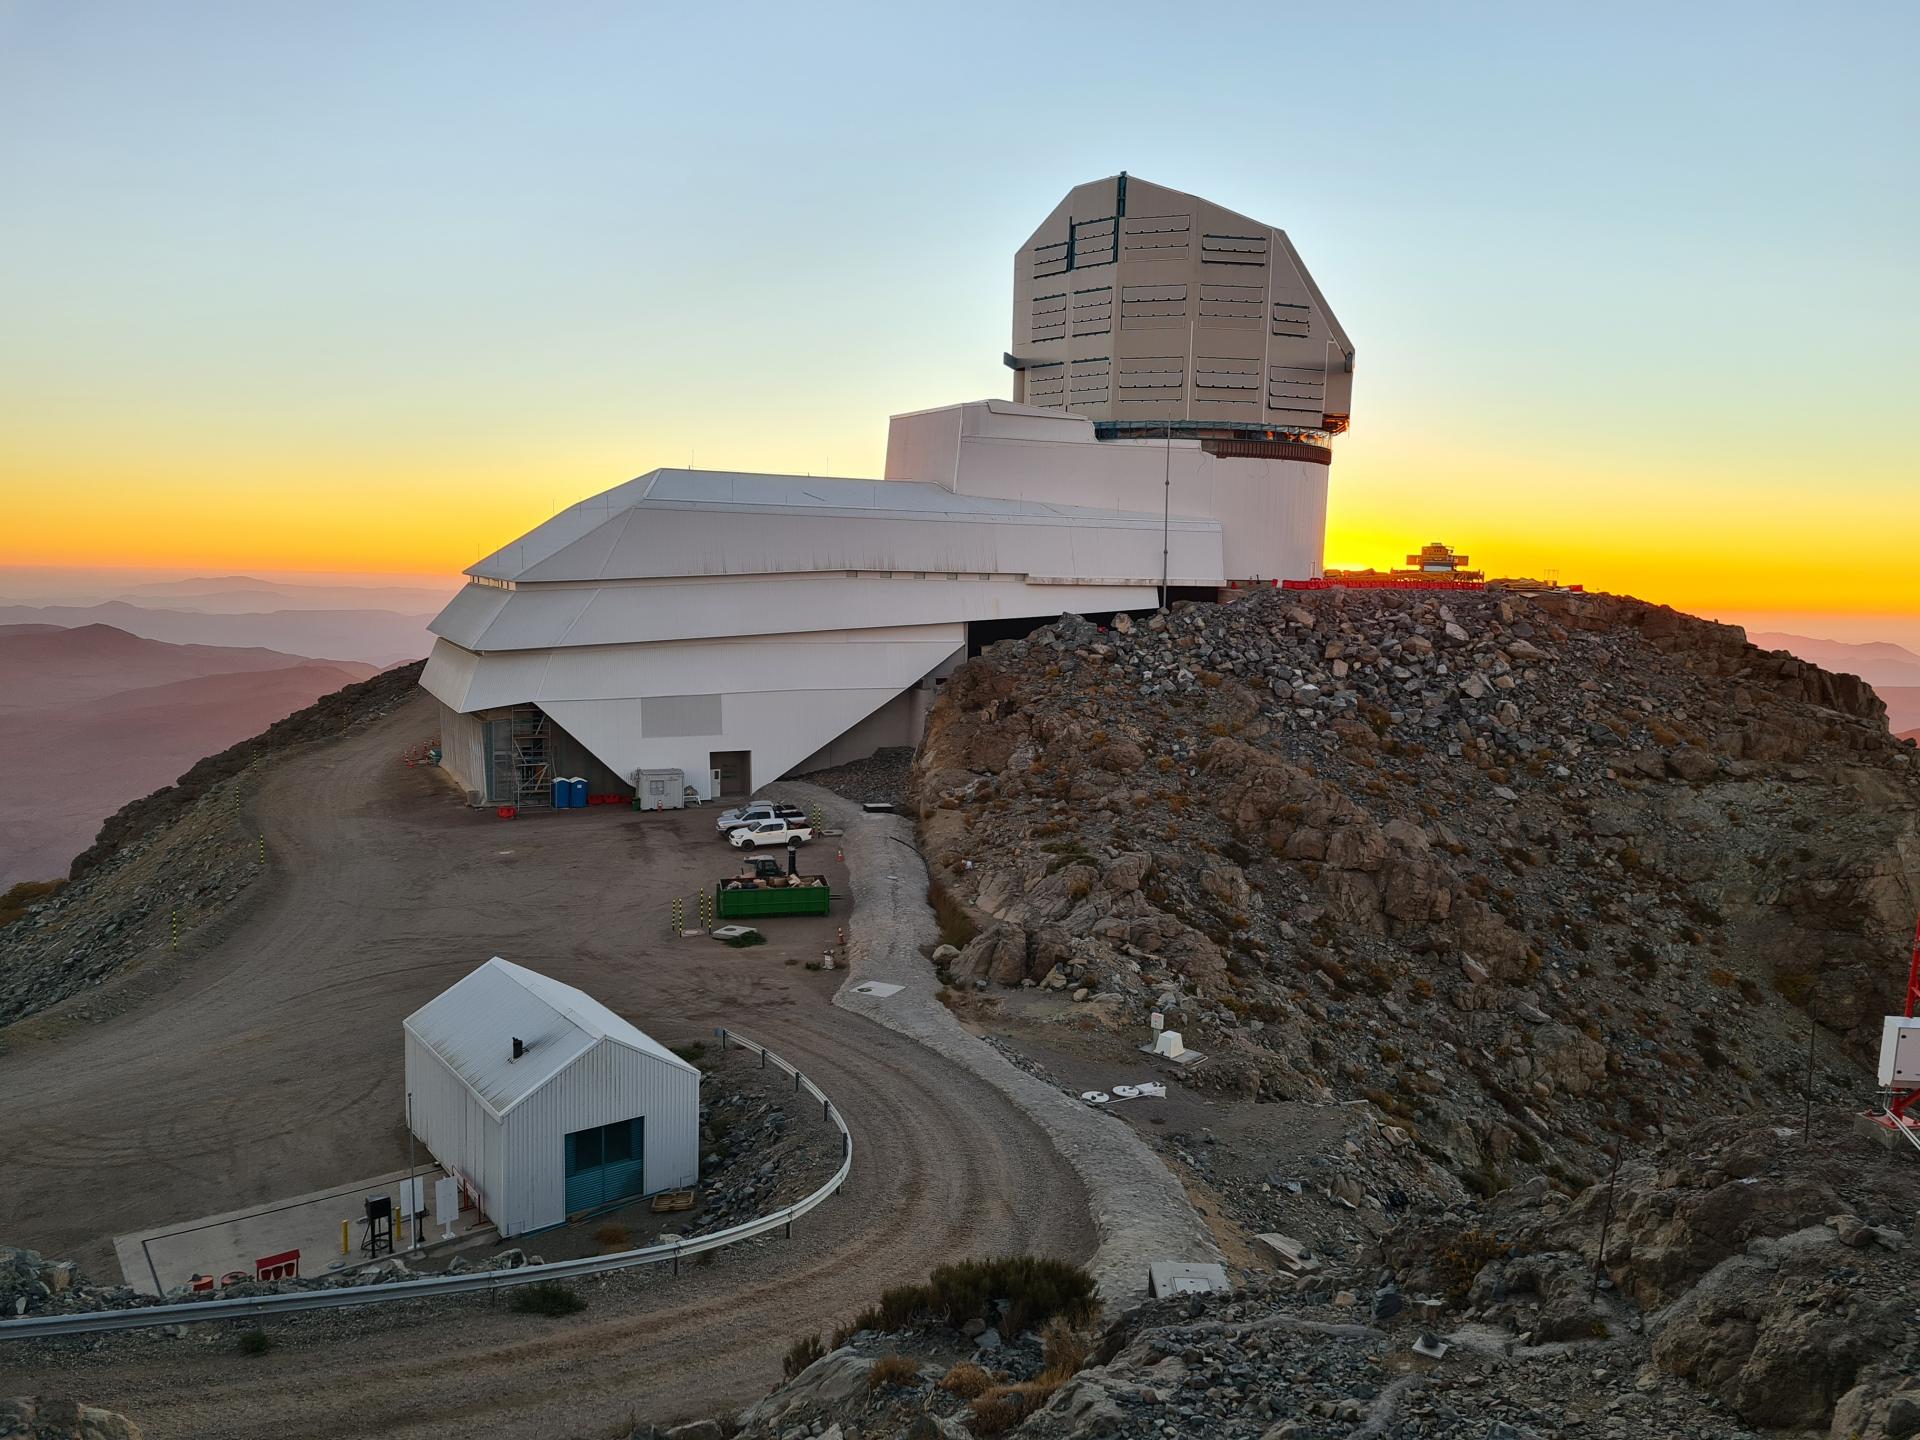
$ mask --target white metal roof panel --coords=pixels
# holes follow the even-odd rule
[[[493,1115],[503,1116],[602,1040],[619,1044],[686,1071],[696,1069],[583,991],[495,956],[408,1017],[403,1025],[457,1073]],[[526,1049],[517,1060],[512,1055],[512,1039],[521,1039]]]
[[[660,470],[579,503],[469,569],[473,576],[514,581],[564,582],[651,576],[736,575],[843,569],[1013,569],[995,558],[1016,535],[1041,533],[1051,544],[1065,526],[1159,531],[1161,515],[960,494],[933,483],[672,470]]]

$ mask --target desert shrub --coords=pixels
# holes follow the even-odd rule
[[[973,1417],[969,1428],[975,1436],[989,1437],[1004,1434],[1022,1422],[1030,1411],[1026,1395],[1022,1391],[1022,1387],[1008,1387],[1002,1386],[984,1393],[973,1401]]]
[[[1433,1267],[1443,1292],[1454,1304],[1463,1300],[1471,1289],[1474,1279],[1486,1264],[1508,1253],[1510,1247],[1490,1231],[1473,1228],[1459,1232],[1437,1255]]]
[[[791,1344],[783,1359],[783,1372],[786,1378],[792,1380],[824,1356],[826,1352],[819,1335],[815,1333],[800,1337]]]
[[[1086,1336],[1061,1317],[1057,1316],[1048,1322],[1042,1334],[1045,1373],[1059,1375],[1063,1380],[1075,1374],[1086,1362],[1091,1352],[1091,1346]]]
[[[1043,1325],[1057,1316],[1079,1324],[1091,1318],[1097,1306],[1093,1277],[1081,1266],[1048,1257],[1009,1256],[983,1260],[971,1260],[935,1267],[925,1283],[889,1288],[877,1303],[854,1320],[851,1328],[892,1332],[929,1322],[957,1328],[971,1318],[988,1316],[996,1302],[1005,1302],[1005,1313],[999,1322],[1004,1334],[1015,1335]]]
[[[608,1251],[619,1251],[631,1248],[632,1236],[629,1226],[616,1222],[610,1222],[599,1225],[593,1232],[593,1240]]]
[[[1804,1005],[1813,987],[1813,975],[1809,972],[1777,972],[1774,976],[1774,987],[1785,999],[1796,1005]]]
[[[1048,1323],[1044,1335],[1044,1367],[1039,1377],[1016,1384],[994,1386],[982,1392],[973,1400],[971,1430],[979,1437],[1006,1433],[1043,1407],[1086,1361],[1092,1350],[1086,1338],[1060,1317]]]
[[[935,913],[941,943],[950,944],[963,949],[978,933],[977,926],[964,905],[936,878],[930,878],[927,894],[928,901]]]
[[[962,1360],[953,1365],[938,1383],[939,1388],[964,1400],[972,1400],[991,1388],[994,1382],[990,1373],[976,1363]]]
[[[919,1364],[911,1357],[897,1353],[880,1357],[873,1364],[868,1375],[868,1387],[870,1391],[886,1386],[909,1388],[917,1386],[919,1379]]]
[[[566,1285],[551,1281],[537,1283],[513,1290],[509,1307],[519,1313],[556,1317],[577,1313],[585,1308],[585,1302],[576,1292]]]
[[[727,937],[723,942],[733,948],[749,948],[767,943],[763,934],[756,930],[748,929],[743,933]]]
[[[274,1346],[274,1341],[271,1335],[263,1329],[254,1328],[242,1332],[237,1338],[236,1347],[239,1353],[246,1356],[257,1356],[267,1354]]]

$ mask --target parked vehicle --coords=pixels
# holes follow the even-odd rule
[[[798,807],[767,801],[760,801],[725,811],[716,820],[716,829],[724,834],[745,825],[766,820],[787,818],[802,822],[806,817],[804,811]]]
[[[729,843],[738,848],[786,845],[791,837],[805,843],[813,838],[813,828],[802,820],[782,817],[755,821],[736,828],[728,835]]]

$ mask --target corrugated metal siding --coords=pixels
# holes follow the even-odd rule
[[[498,1222],[501,1218],[502,1178],[499,1167],[498,1123],[462,1079],[411,1032],[405,1032],[405,1094],[411,1097],[411,1118],[414,1132],[437,1162],[466,1176],[480,1192],[482,1210]]]
[[[603,1040],[578,1058],[561,1074],[517,1105],[504,1119],[501,1135],[507,1180],[503,1204],[512,1212],[514,1229],[509,1232],[504,1212],[500,1217],[503,1235],[560,1223],[566,1219],[564,1137],[569,1133],[637,1116],[645,1117],[645,1160],[648,1192],[692,1186],[698,1179],[698,1074]]]
[[[438,706],[443,767],[464,790],[479,791],[482,802],[490,802],[493,797],[489,794],[490,768],[486,747],[484,723],[473,716],[461,713],[443,702]]]

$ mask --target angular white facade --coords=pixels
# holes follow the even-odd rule
[[[979,401],[893,418],[882,481],[660,469],[578,504],[468,569],[470,583],[431,625],[437,637],[422,684],[441,701],[443,762],[481,802],[541,804],[547,775],[587,774],[592,789],[625,789],[640,769],[679,768],[702,796],[752,789],[784,774],[869,754],[881,744],[915,744],[935,684],[965,656],[971,626],[1154,608],[1166,589],[1209,592],[1320,573],[1332,432],[1154,415],[1129,424],[1064,406]]]
[[[441,1165],[466,1180],[504,1237],[563,1223],[570,1213],[653,1192],[690,1187],[698,1180],[699,1071],[584,992],[495,956],[404,1021],[406,1095],[413,1131]],[[594,1165],[595,1195],[581,1197],[586,1168],[571,1163],[579,1137],[630,1123],[629,1151],[616,1162]]]

